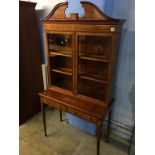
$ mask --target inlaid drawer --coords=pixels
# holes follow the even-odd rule
[[[63,111],[66,111],[66,106],[64,105],[60,105],[60,109]]]
[[[94,123],[98,121],[97,120],[96,118],[85,113],[79,111],[75,111],[75,115],[76,115],[89,121]]]
[[[49,101],[49,105],[54,107],[58,109],[60,109],[60,104],[54,101],[50,100]]]
[[[84,112],[82,112],[78,110],[63,104],[57,102],[47,98],[43,97],[41,98],[41,102],[48,105],[61,110],[72,114],[81,118],[89,121],[95,123],[98,121],[97,118]]]
[[[42,104],[43,103],[48,104],[48,99],[43,97],[41,99]]]
[[[47,104],[50,106],[60,109],[60,104],[50,99],[43,97],[42,96],[41,101],[42,103]]]
[[[74,109],[70,107],[66,107],[66,111],[72,114],[76,113],[74,112],[75,110]]]
[[[65,110],[70,113],[79,117],[87,120],[91,122],[96,123],[97,121],[97,119],[96,118],[85,113],[74,109],[70,107],[66,107],[66,109]]]

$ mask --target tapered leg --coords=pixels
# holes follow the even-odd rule
[[[100,144],[101,130],[101,123],[102,125],[101,121],[95,126],[97,127],[96,130],[97,144],[97,155],[101,154],[100,153]]]
[[[43,120],[43,124],[45,136],[47,136],[46,127],[46,115],[45,111],[46,113],[45,108],[45,104],[43,103],[41,103],[42,115]]]
[[[62,121],[62,112],[63,111],[59,110],[60,116],[60,121]]]
[[[112,110],[110,110],[108,116],[108,120],[107,133],[107,137],[106,141],[109,142],[109,135],[110,131],[111,119]]]

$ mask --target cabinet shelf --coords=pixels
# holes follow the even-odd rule
[[[50,51],[49,53],[50,57],[60,56],[71,57],[72,57],[72,53],[67,51]]]
[[[56,68],[51,70],[54,72],[55,72],[67,75],[72,75],[72,69],[68,68]]]
[[[63,46],[52,44],[54,45],[50,44],[49,45],[49,50],[61,52],[59,51],[66,51],[71,52],[72,51],[72,47],[67,47],[69,46],[65,47],[67,46]]]
[[[93,61],[105,62],[109,62],[108,58],[106,56],[96,55],[80,54],[79,56],[81,59]]]
[[[83,73],[82,75],[81,73],[79,77],[82,79],[90,80],[96,82],[106,84],[107,82],[108,81],[104,78],[103,77],[103,76],[95,74],[87,74]]]

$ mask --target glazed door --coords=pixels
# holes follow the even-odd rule
[[[99,35],[93,34],[87,34],[81,33],[77,35],[77,59],[78,63],[77,70],[77,81],[78,85],[77,89],[77,93],[89,97],[94,98],[98,100],[104,101],[106,96],[107,96],[107,90],[109,75],[109,68],[110,58],[112,50],[112,36],[107,35],[103,35],[97,34]]]
[[[70,33],[58,33],[52,32],[54,33],[49,32],[51,33],[47,33],[47,39],[48,61],[49,75],[50,87],[56,87],[71,91],[73,90],[73,63],[72,59],[73,47],[73,35]]]

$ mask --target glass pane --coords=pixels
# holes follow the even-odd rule
[[[86,96],[94,98],[100,100],[104,101],[105,99],[106,93],[105,89],[106,91],[106,87],[105,86],[100,84],[100,83],[93,81],[90,80],[90,81],[86,79],[80,79],[79,82],[78,89],[78,93]]]
[[[48,34],[48,46],[49,50],[54,51],[66,51],[71,52],[72,50],[72,36],[69,34]]]
[[[51,62],[50,60],[52,69],[60,68],[64,68],[72,70],[72,59],[68,57],[60,56],[56,56],[58,55],[51,57]]]
[[[72,35],[70,34],[48,34],[48,44],[49,58],[49,62],[51,73],[51,86],[55,86],[68,90],[72,91]]]
[[[67,75],[52,71],[52,75],[51,73],[52,79],[51,78],[52,85],[53,85],[64,89],[72,91],[72,77]]]
[[[85,76],[89,75],[92,76],[90,75],[94,76],[93,75],[95,76],[95,74],[97,79],[97,77],[104,81],[105,80],[107,79],[108,71],[108,64],[106,64],[103,62],[98,62],[87,60],[79,59],[79,63],[78,70],[79,75],[87,75]]]
[[[103,60],[108,61],[109,59],[109,58],[111,51],[111,47],[112,41],[111,37],[107,36],[106,37],[104,36],[80,36],[78,37],[79,41],[79,55],[82,56],[86,56],[84,57],[90,56],[87,58],[91,57],[90,58],[95,60],[95,59],[99,61],[99,60],[105,61]]]
[[[100,100],[104,101],[106,94],[106,88],[108,77],[108,73],[109,61],[111,50],[112,39],[111,37],[97,36],[88,36],[80,35],[82,36],[78,36],[78,46],[79,44],[78,51],[78,93],[82,94],[86,96],[94,98]]]
[[[108,72],[108,65],[103,62],[97,62],[88,60],[84,60],[79,58],[78,75],[78,93],[85,95],[89,97],[94,97],[92,98],[98,99],[103,101],[105,98],[105,90],[107,82]]]

